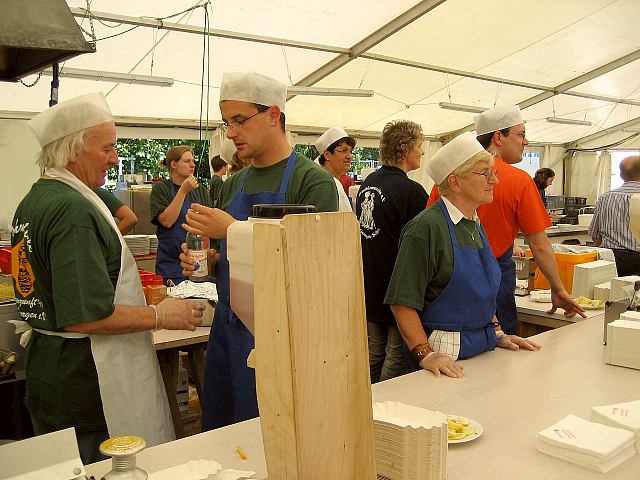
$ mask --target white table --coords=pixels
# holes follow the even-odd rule
[[[564,310],[558,309],[555,313],[551,314],[546,312],[552,307],[551,303],[542,303],[532,301],[530,296],[516,296],[516,303],[518,314],[518,333],[520,336],[527,337],[552,329],[572,324],[584,320],[579,314],[569,318],[564,316]],[[605,310],[602,308],[594,310],[585,310],[586,318],[595,318],[603,322]]]
[[[592,241],[591,237],[588,233],[588,226],[584,225],[577,225],[562,224],[545,229],[545,232],[551,243],[561,243],[566,240],[578,240],[582,245]],[[522,232],[519,232],[515,240],[515,244],[518,246],[522,246],[526,244],[526,240]]]
[[[602,322],[595,317],[535,336],[544,347],[539,352],[496,350],[463,362],[466,375],[463,379],[437,378],[428,372],[422,371],[373,385],[373,400],[377,402],[392,400],[449,413],[467,416],[481,423],[485,433],[475,441],[450,447],[448,457],[448,480],[492,479],[497,480],[628,480],[637,478],[640,470],[640,455],[634,457],[605,475],[538,453],[535,448],[535,433],[571,413],[589,419],[592,406],[640,399],[640,371],[608,365],[603,362]],[[259,421],[255,419],[225,428],[200,434],[148,449],[138,454],[138,465],[151,473],[194,459],[215,459],[226,468],[251,469],[257,471],[259,480],[267,477]],[[89,465],[86,472],[98,478],[110,469],[110,461]],[[239,445],[247,455],[247,460],[241,460],[236,450]]]

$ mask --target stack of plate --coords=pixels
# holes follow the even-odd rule
[[[610,405],[592,407],[592,421],[613,427],[626,429],[634,433],[636,441],[636,452],[640,454],[640,400],[629,402]]]
[[[548,428],[537,433],[536,438],[536,448],[542,453],[601,472],[606,473],[612,469],[635,455],[635,437],[632,432],[622,429],[591,422],[573,415],[569,415]]]
[[[637,345],[640,345],[640,319],[632,318],[625,313],[626,318],[619,319],[612,322],[607,325],[607,330],[605,356],[605,362],[609,364],[633,368],[640,369],[640,350]],[[638,313],[636,312],[626,312],[629,313]]]
[[[149,253],[157,253],[158,239],[156,235],[149,235]]]
[[[134,256],[147,255],[149,254],[150,241],[148,235],[125,235],[124,238],[125,242]]]
[[[444,414],[395,402],[386,402],[373,404],[375,456],[377,474],[392,480],[422,479],[435,480],[446,479],[447,443],[447,419]]]
[[[590,299],[595,299],[595,286],[602,283],[610,280],[617,275],[617,271],[615,262],[603,260],[596,260],[596,261],[579,264],[574,266],[574,271],[572,293],[573,297],[583,296]]]

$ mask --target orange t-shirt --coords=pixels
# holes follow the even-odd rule
[[[498,170],[499,183],[494,186],[492,203],[482,205],[476,210],[485,231],[494,256],[500,257],[511,247],[519,229],[526,235],[541,231],[551,226],[551,222],[534,182],[528,173],[504,162],[501,158],[496,156],[494,168]],[[427,205],[431,205],[440,198],[436,185],[433,186]]]

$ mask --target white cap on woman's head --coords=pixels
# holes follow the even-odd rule
[[[463,164],[477,153],[485,151],[481,144],[477,141],[474,135],[469,132],[465,132],[452,140],[437,151],[434,156],[427,160],[425,164],[426,171],[436,184],[439,184],[457,168]]]
[[[220,149],[219,155],[227,164],[231,163],[233,156],[236,151],[235,145],[232,140],[228,139],[224,139],[222,143]]]
[[[315,143],[316,148],[321,155],[330,145],[343,138],[348,138],[349,134],[340,126],[335,126],[330,128],[321,135]]]
[[[38,139],[41,147],[66,136],[93,126],[113,121],[113,116],[102,92],[96,92],[76,97],[60,103],[38,114],[28,121],[28,125]]]
[[[524,123],[524,121],[520,110],[518,106],[497,106],[474,117],[474,120],[476,128],[476,133],[478,136],[507,128]]]
[[[232,100],[241,101],[268,106],[277,105],[283,113],[285,109],[287,90],[286,85],[274,79],[258,73],[252,72],[247,73],[241,72],[228,72],[223,74],[220,90],[220,101]]]

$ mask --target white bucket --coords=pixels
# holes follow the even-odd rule
[[[229,263],[230,287],[230,304],[232,309],[252,334],[254,333],[254,287],[253,264],[253,227],[256,222],[280,224],[280,219],[270,219],[250,217],[247,221],[236,221],[227,229],[227,255]]]

